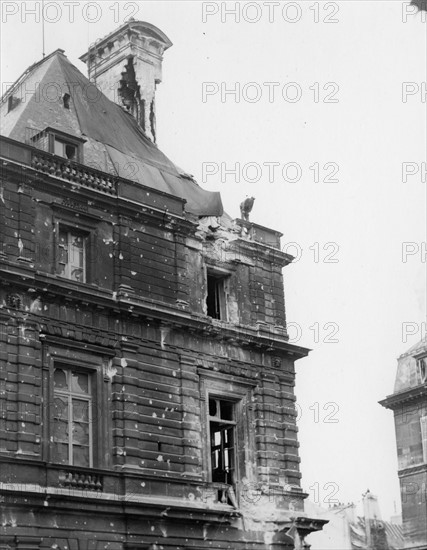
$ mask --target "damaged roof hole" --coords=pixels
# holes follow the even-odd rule
[[[70,101],[71,97],[70,94],[66,93],[63,96],[63,104],[64,108],[69,109],[70,109]]]

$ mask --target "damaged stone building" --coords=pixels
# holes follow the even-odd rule
[[[160,81],[163,52],[172,45],[166,35],[151,24],[132,20],[94,44],[81,59],[88,65],[89,80],[58,50],[28,68],[2,99],[0,230],[1,242],[0,339],[0,549],[114,550],[185,549],[279,550],[310,547],[304,538],[326,522],[306,517],[300,479],[294,386],[296,360],[307,355],[308,350],[289,343],[287,336],[282,271],[293,259],[281,251],[280,233],[243,219],[233,220],[224,213],[219,194],[206,191],[171,162],[156,146],[155,90]]]
[[[394,416],[398,465],[398,475],[400,484],[403,522],[405,542],[405,548],[413,550],[425,550],[427,546],[427,342],[425,338],[399,357],[398,362],[395,384],[393,393],[379,403],[394,412]]]

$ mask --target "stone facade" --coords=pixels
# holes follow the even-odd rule
[[[295,361],[309,352],[287,341],[282,269],[293,259],[280,250],[280,233],[247,221],[220,216],[198,216],[188,211],[184,199],[151,186],[119,177],[108,162],[104,171],[88,166],[86,159],[98,154],[104,145],[75,128],[73,133],[57,121],[71,119],[78,99],[71,94],[69,107],[62,98],[46,112],[46,120],[57,110],[55,121],[45,120],[45,129],[30,140],[18,139],[5,109],[4,116],[9,137],[1,137],[0,258],[1,262],[0,319],[0,465],[0,549],[193,549],[274,550],[307,547],[303,537],[325,523],[305,516],[300,480],[295,402]],[[72,111],[62,120],[61,108]]]
[[[401,491],[402,512],[405,540],[405,548],[421,550],[427,548],[427,345],[425,339],[414,346],[399,358],[394,393],[379,403],[394,411],[394,416],[398,462],[398,473]]]

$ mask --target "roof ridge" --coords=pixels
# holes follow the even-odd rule
[[[27,68],[6,92],[2,95],[0,99],[0,103],[4,103],[8,98],[20,85],[23,81],[32,71],[40,66],[55,55],[60,54],[64,56],[68,60],[67,56],[64,54],[65,50],[61,49],[62,48],[58,48],[48,55],[49,56],[44,57],[40,60],[35,62]]]

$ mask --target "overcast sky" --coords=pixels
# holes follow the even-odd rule
[[[45,45],[46,55],[59,47],[85,75],[85,67],[78,59],[92,42],[114,30],[128,15],[155,24],[175,43],[165,54],[162,83],[157,94],[158,145],[175,163],[193,174],[204,188],[221,191],[226,212],[237,218],[241,201],[248,195],[256,198],[250,221],[282,231],[282,247],[299,260],[284,269],[287,314],[291,341],[313,349],[308,358],[298,361],[296,392],[300,409],[299,432],[303,489],[326,507],[328,498],[357,502],[367,488],[379,496],[384,519],[400,508],[393,416],[376,402],[393,392],[397,356],[425,335],[426,307],[426,260],[422,252],[426,237],[426,187],[421,162],[426,160],[426,18],[399,1],[369,1],[313,2],[240,2],[235,15],[226,12],[235,2],[75,2],[73,21],[66,2],[46,2]],[[40,11],[41,2],[3,2],[2,7],[2,89],[42,56],[42,30],[29,10]],[[402,323],[412,323],[407,338],[402,332]],[[402,163],[407,163],[408,177],[402,178]],[[225,171],[237,168],[239,177]],[[402,258],[402,246],[411,254]],[[225,92],[234,88],[238,95]]]

